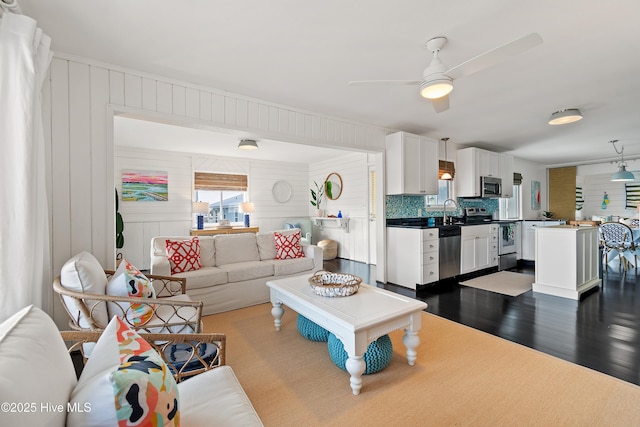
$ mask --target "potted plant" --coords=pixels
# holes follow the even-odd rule
[[[316,181],[314,181],[315,188],[310,188],[311,197],[310,204],[316,208],[316,216],[321,217],[324,215],[324,211],[320,208],[323,200],[325,187],[324,182],[322,186],[318,185]]]
[[[543,213],[542,214],[545,219],[551,219],[553,215],[553,212],[547,211],[543,211]]]

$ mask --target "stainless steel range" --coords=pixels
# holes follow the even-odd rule
[[[492,220],[492,215],[487,212],[486,208],[480,207],[466,207],[465,210],[464,222],[468,224],[477,224],[490,223]]]

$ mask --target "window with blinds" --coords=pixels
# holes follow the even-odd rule
[[[247,191],[248,187],[248,179],[247,175],[212,173],[196,172],[194,176],[194,189],[199,190],[235,191]]]
[[[194,175],[194,188],[196,196],[196,201],[203,201],[209,203],[209,213],[204,216],[204,223],[217,223],[222,219],[226,219],[237,225],[242,224],[243,220],[243,214],[240,209],[240,203],[244,202],[248,188],[248,175],[196,172]]]

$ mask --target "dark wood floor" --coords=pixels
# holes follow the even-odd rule
[[[528,291],[516,298],[460,285],[456,280],[441,283],[416,291],[393,285],[377,283],[380,287],[425,301],[428,305],[426,311],[451,320],[492,334],[560,358],[604,373],[632,383],[640,385],[640,291],[638,287],[638,277],[633,269],[623,275],[616,266],[603,273],[603,284],[600,288],[585,295],[578,301]],[[332,271],[356,274],[369,284],[375,276],[375,266],[341,259],[325,261],[324,269]],[[534,275],[534,266],[526,265],[513,270]]]

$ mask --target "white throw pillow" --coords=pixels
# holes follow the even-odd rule
[[[73,257],[64,264],[61,270],[61,282],[62,286],[69,290],[80,292],[102,295],[106,294],[107,279],[103,268],[93,255],[84,251]],[[88,300],[87,302],[94,318],[102,329],[107,325],[109,317],[108,316],[106,303],[102,301]],[[69,311],[79,323],[80,327],[85,328],[89,328],[89,324],[86,318],[76,306],[75,300],[71,298],[65,297],[63,299],[66,306]]]
[[[4,426],[27,426],[31,427],[46,426],[64,426],[67,413],[67,405],[72,391],[76,384],[76,375],[71,358],[55,324],[48,315],[38,308],[32,305],[23,309],[0,324],[0,402],[10,405],[7,411],[3,410],[0,414],[0,424]]]
[[[67,425],[71,427],[111,426],[124,425],[160,425],[164,426],[179,425],[179,410],[178,387],[172,374],[158,353],[134,331],[118,318],[114,317],[102,334],[97,342],[92,356],[87,363],[76,386],[73,390],[70,401],[71,405],[81,406],[88,405],[92,410],[85,412],[71,412],[67,418]]]

